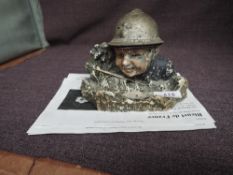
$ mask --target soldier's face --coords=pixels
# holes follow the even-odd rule
[[[150,49],[132,48],[115,48],[116,58],[115,62],[116,64],[125,75],[129,77],[134,77],[134,76],[142,74],[147,71],[148,68],[150,64],[152,57],[152,52]]]

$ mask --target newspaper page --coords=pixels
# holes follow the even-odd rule
[[[115,112],[97,111],[95,107],[81,96],[80,86],[83,79],[89,76],[86,74],[69,74],[63,81],[59,89],[44,111],[40,115],[27,132],[28,135],[51,134],[72,134],[95,133],[131,132],[161,131],[179,131],[186,130],[209,129],[216,128],[214,120],[202,105],[193,95],[190,90],[188,90],[187,97],[173,108],[167,111],[143,112]]]

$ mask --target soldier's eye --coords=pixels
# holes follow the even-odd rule
[[[140,56],[140,55],[136,53],[132,53],[134,54],[131,54],[131,56],[135,57]]]
[[[124,54],[122,53],[117,53],[117,56],[120,57],[124,57]]]

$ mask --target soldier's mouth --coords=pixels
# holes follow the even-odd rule
[[[122,69],[125,71],[123,72],[130,73],[134,71],[134,68],[128,68],[126,69]]]
[[[123,67],[123,71],[129,73],[130,73],[135,70],[133,66],[129,66],[131,67]]]

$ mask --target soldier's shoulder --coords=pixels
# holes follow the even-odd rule
[[[172,76],[173,73],[175,72],[173,64],[169,59],[165,57],[160,55],[156,55],[152,61],[152,62],[148,71],[146,75],[146,79],[149,80],[157,80],[161,79],[165,80]]]

